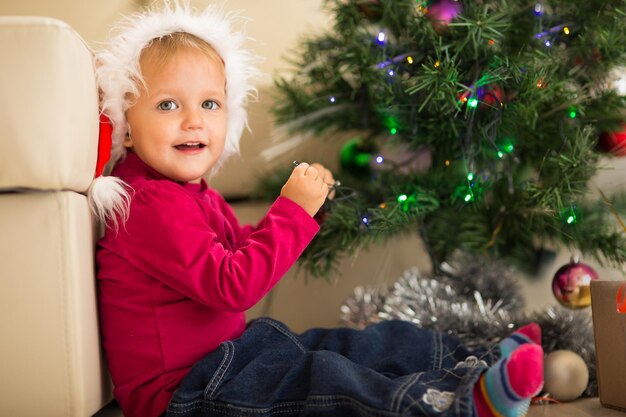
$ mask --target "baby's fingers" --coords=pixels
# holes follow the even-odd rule
[[[297,176],[303,177],[306,173],[310,166],[309,164],[305,162],[301,162],[296,165],[292,172],[292,175]]]
[[[334,176],[330,170],[326,168],[322,165],[318,163],[313,163],[311,166],[316,168],[318,171],[320,176],[324,182],[330,186],[332,186],[335,182]]]

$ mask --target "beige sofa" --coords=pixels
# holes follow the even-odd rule
[[[111,387],[100,349],[94,275],[94,259],[95,223],[88,207],[85,193],[93,177],[97,154],[98,114],[97,95],[91,51],[74,31],[62,22],[50,18],[0,17],[0,54],[3,63],[0,69],[0,217],[0,347],[0,416],[92,416],[112,400]],[[122,415],[115,407],[108,407],[105,415]]]

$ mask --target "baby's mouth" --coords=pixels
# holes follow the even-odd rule
[[[201,143],[193,143],[189,142],[191,143],[186,143],[178,145],[173,146],[179,150],[186,150],[201,149],[207,146]]]

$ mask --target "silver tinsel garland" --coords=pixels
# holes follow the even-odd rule
[[[385,320],[398,319],[411,322],[418,326],[442,331],[455,336],[470,348],[493,344],[507,336],[515,329],[531,322],[537,322],[542,327],[542,346],[546,353],[562,349],[573,351],[582,357],[589,369],[589,383],[583,396],[597,396],[597,383],[595,371],[595,352],[591,316],[588,310],[571,310],[555,306],[538,313],[524,314],[523,309],[524,305],[519,286],[506,266],[499,263],[480,261],[465,261],[454,265],[444,264],[440,275],[422,276],[417,269],[408,270],[390,287],[356,287],[354,294],[341,305],[340,318],[343,325],[355,328],[363,328],[370,324]]]

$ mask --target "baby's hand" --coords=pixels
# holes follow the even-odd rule
[[[323,204],[329,192],[329,186],[325,181],[329,174],[332,181],[332,174],[322,166],[318,164],[310,165],[307,163],[300,163],[294,170],[282,189],[280,195],[293,201],[304,209],[307,213],[313,217],[318,211]]]
[[[324,182],[329,186],[330,192],[327,196],[328,199],[331,200],[334,198],[335,194],[334,185],[339,185],[339,183],[336,184],[334,177],[331,171],[326,168],[322,165],[318,163],[314,163],[310,165],[317,169],[320,176]]]

